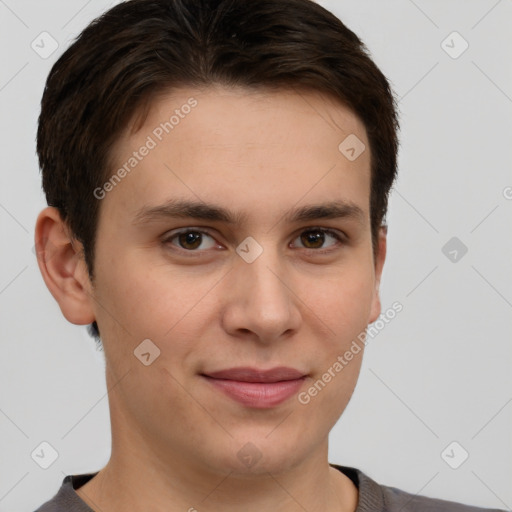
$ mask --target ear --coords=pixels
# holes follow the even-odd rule
[[[63,314],[68,321],[74,324],[80,325],[91,324],[94,320],[92,287],[83,255],[83,249],[82,244],[70,236],[70,231],[66,223],[62,221],[58,210],[54,207],[48,207],[41,211],[36,221],[35,234],[35,242],[38,265],[43,278],[50,292],[58,303]]]
[[[375,322],[381,313],[381,305],[379,289],[383,268],[386,256],[387,244],[387,226],[381,226],[379,230],[377,253],[375,257],[375,289],[374,287],[369,323]]]

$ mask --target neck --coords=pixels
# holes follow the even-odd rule
[[[294,512],[306,510],[310,512],[355,512],[358,499],[358,491],[350,479],[327,463],[327,441],[316,454],[304,461],[299,466],[278,473],[265,471],[263,467],[257,472],[241,474],[228,471],[224,473],[209,471],[203,467],[197,467],[180,454],[173,454],[165,460],[161,450],[155,457],[155,449],[140,443],[123,445],[142,449],[115,450],[113,445],[112,456],[108,464],[92,479],[75,492],[94,510],[107,510],[111,512],[119,512],[127,510],[146,510],[149,504],[154,512],[212,512],[220,510],[224,512],[239,512],[242,503],[244,512],[254,512],[264,510],[277,510],[281,512]]]

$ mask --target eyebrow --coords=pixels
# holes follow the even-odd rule
[[[133,224],[137,226],[172,218],[191,218],[209,221],[223,222],[232,225],[244,223],[247,219],[247,214],[243,212],[233,212],[221,206],[201,201],[178,199],[171,199],[163,204],[152,206],[143,206],[135,215]],[[363,224],[365,220],[365,214],[361,208],[354,203],[339,200],[320,204],[314,204],[292,209],[284,215],[284,220],[289,223],[322,219],[331,219],[344,218],[351,219]]]

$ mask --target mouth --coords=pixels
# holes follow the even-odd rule
[[[238,367],[212,372],[204,373],[200,375],[217,390],[241,404],[248,407],[261,409],[274,407],[284,402],[299,391],[307,377],[305,373],[295,369],[286,367],[278,367],[268,370],[264,370],[247,367]]]

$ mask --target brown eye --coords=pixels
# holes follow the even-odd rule
[[[164,241],[164,243],[169,243],[182,249],[189,251],[200,252],[195,250],[199,248],[204,249],[208,249],[215,246],[215,242],[211,236],[206,232],[199,230],[192,230],[188,230],[182,231],[168,237]],[[212,239],[210,243],[204,241],[205,237]],[[175,239],[178,243],[172,243]]]
[[[178,235],[178,239],[181,247],[187,249],[195,249],[201,245],[202,238],[202,234],[193,232],[185,232],[187,233],[182,233]]]
[[[307,248],[320,248],[324,242],[325,234],[318,231],[310,231],[304,232],[301,236],[301,240]]]
[[[302,232],[300,236],[296,240],[299,238],[305,249],[323,249],[332,247],[337,245],[344,240],[341,235],[334,231],[323,228],[313,228]],[[324,244],[329,238],[334,239],[334,243],[329,244],[328,246],[324,246]]]

